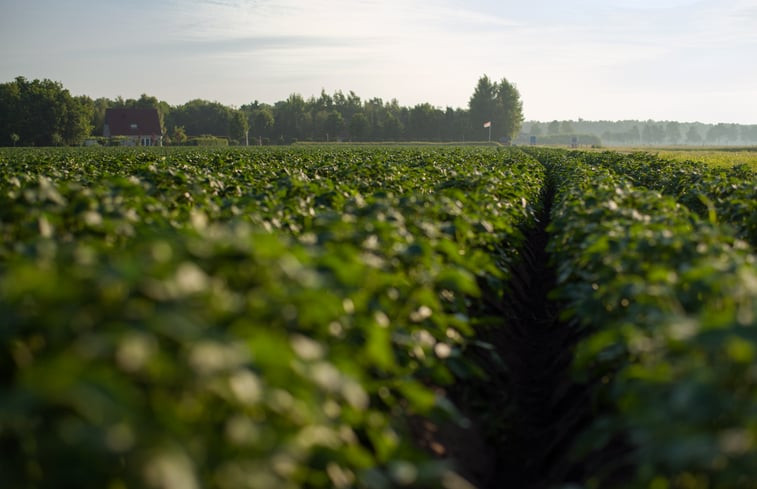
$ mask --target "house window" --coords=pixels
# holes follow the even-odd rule
[[[152,145],[152,141],[150,137],[142,137],[142,138],[141,142],[142,146],[150,146]]]

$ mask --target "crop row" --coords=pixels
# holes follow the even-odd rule
[[[617,156],[612,166],[588,154],[544,151],[537,153],[556,183],[556,195],[551,215],[549,251],[556,268],[558,285],[552,296],[564,305],[564,318],[584,337],[577,346],[574,369],[577,379],[592,386],[595,418],[573,454],[577,459],[594,460],[588,487],[753,487],[757,477],[757,371],[757,265],[748,245],[714,222],[699,217],[673,198],[637,184],[641,176],[626,176],[637,160],[632,157]]]
[[[409,415],[455,415],[455,409],[439,386],[486,375],[465,353],[476,345],[473,333],[488,302],[501,302],[509,264],[517,260],[523,228],[533,224],[543,188],[545,168],[526,155],[485,149],[373,150],[171,152],[6,152],[0,159],[4,179],[0,185],[0,379],[0,472],[11,487],[337,487],[452,486],[455,475],[418,452],[408,434]]]
[[[713,221],[719,221],[732,226],[737,236],[757,247],[757,174],[746,165],[727,167],[717,167],[691,161],[681,162],[662,159],[650,154],[640,153],[625,155],[613,152],[586,153],[583,158],[588,163],[602,165],[629,178],[636,185],[656,190],[671,196],[694,212]]]

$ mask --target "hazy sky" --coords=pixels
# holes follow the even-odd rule
[[[198,97],[237,106],[255,100],[272,103],[296,92],[305,96],[351,90],[363,98],[396,98],[404,106],[426,101],[437,106],[465,107],[479,77],[485,73],[496,80],[505,77],[520,88],[526,119],[646,119],[715,122],[757,123],[757,0],[522,0],[518,1],[406,0],[65,0],[0,0],[0,83],[19,77],[56,79],[76,95],[135,98],[144,92],[177,105]]]

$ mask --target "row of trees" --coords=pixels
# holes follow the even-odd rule
[[[0,145],[15,145],[19,144],[41,146],[78,144],[91,130],[90,121],[92,112],[89,108],[89,100],[85,97],[74,97],[57,82],[49,80],[39,80],[29,81],[22,77],[18,77],[11,83],[0,84]]]
[[[0,84],[0,145],[79,145],[85,137],[102,135],[106,108],[157,108],[166,141],[170,144],[182,144],[190,137],[207,135],[226,138],[233,144],[286,143],[297,141],[451,141],[482,140],[488,138],[488,131],[482,127],[485,122],[491,122],[493,139],[509,141],[517,134],[523,121],[522,104],[517,88],[505,79],[495,83],[485,75],[480,78],[466,109],[447,107],[443,109],[424,102],[411,107],[401,106],[397,100],[385,101],[379,98],[363,100],[354,92],[329,94],[324,91],[307,99],[298,94],[292,94],[287,99],[270,104],[255,101],[237,108],[205,100],[193,100],[175,107],[145,93],[139,99],[73,97],[60,83],[47,80],[29,82],[21,76],[9,83]]]
[[[273,104],[254,102],[237,108],[205,100],[193,100],[176,107],[145,93],[137,99],[92,99],[86,96],[73,96],[60,83],[48,80],[29,81],[22,77],[0,85],[0,145],[46,146],[80,144],[86,137],[102,135],[106,108],[157,108],[166,142],[170,144],[185,144],[189,138],[208,135],[227,139],[233,144],[283,144],[298,141],[466,141],[487,139],[489,131],[482,126],[490,121],[492,140],[527,144],[534,136],[538,142],[571,141],[575,135],[582,141],[612,145],[710,144],[717,145],[757,144],[757,125],[683,123],[672,121],[577,121],[523,122],[522,103],[517,88],[506,80],[494,81],[485,75],[478,80],[466,109],[449,107],[440,108],[424,102],[410,107],[400,105],[396,99],[385,101],[379,98],[363,100],[353,92],[322,93],[308,98],[295,94]]]
[[[607,145],[625,145],[629,146],[642,145],[742,145],[757,144],[757,125],[745,125],[725,123],[712,124],[696,123],[683,123],[675,121],[640,121],[636,120],[616,121],[587,121],[580,119],[576,121],[566,120],[562,121],[540,122],[531,121],[525,122],[517,141],[522,142],[528,141],[532,135],[539,141],[554,136],[574,134],[595,136]]]

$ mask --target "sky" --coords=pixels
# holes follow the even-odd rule
[[[364,100],[377,97],[409,106],[425,102],[441,107],[466,107],[478,79],[485,74],[495,80],[507,79],[520,90],[526,120],[668,120],[757,124],[757,0],[476,0],[150,0],[0,0],[0,84],[20,77],[59,80],[74,96],[138,98],[143,92],[176,105],[198,98],[239,106],[256,100],[273,104],[293,93],[308,96],[352,90]]]

